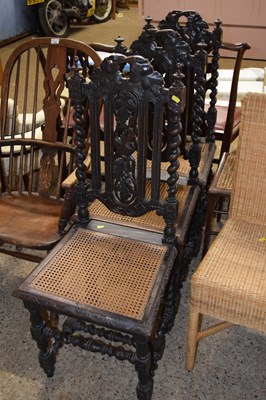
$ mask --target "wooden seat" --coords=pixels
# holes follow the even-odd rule
[[[106,59],[99,69],[95,69],[88,84],[83,83],[77,67],[74,77],[69,80],[70,93],[75,107],[74,118],[77,124],[74,129],[77,139],[77,222],[59,243],[13,294],[24,300],[24,304],[31,314],[31,329],[38,346],[40,364],[48,376],[53,376],[57,351],[64,345],[71,344],[87,350],[115,357],[119,360],[126,360],[134,365],[138,375],[137,398],[149,400],[152,396],[154,373],[165,346],[165,336],[172,326],[176,308],[177,272],[175,266],[175,260],[177,255],[175,225],[178,203],[176,195],[178,176],[178,149],[181,111],[185,94],[184,88],[177,79],[175,86],[170,89],[164,88],[162,76],[154,71],[148,61],[139,56],[127,58],[120,56]],[[163,232],[158,233],[129,227],[112,220],[108,223],[91,219],[90,210],[96,200],[103,203],[111,212],[135,218],[155,210],[164,222]],[[169,124],[169,177],[167,184],[166,198],[162,197],[160,181],[161,136],[163,104],[168,104],[171,124]],[[146,178],[147,144],[146,129],[150,106],[154,107],[156,117],[160,123],[151,125],[154,141],[153,152],[160,157],[153,158],[152,178]],[[85,98],[89,99],[91,150],[91,176],[87,175],[85,166],[86,150],[83,108]],[[105,150],[105,181],[102,178],[100,150],[102,138],[100,117],[101,103],[104,109],[103,137]],[[47,310],[49,317],[59,314],[59,323],[43,320],[43,309]],[[125,62],[130,63],[130,73],[125,78],[120,71]],[[137,164],[133,155],[137,151]],[[145,189],[150,184],[150,193]],[[99,384],[99,398],[101,389]]]
[[[206,254],[192,278],[189,311],[189,319],[186,367],[190,371],[194,366],[198,342],[203,338],[235,324],[241,325],[261,332],[266,333],[266,319],[265,315],[266,301],[266,254],[265,249],[266,227],[266,204],[265,200],[266,180],[266,160],[265,153],[266,139],[265,135],[266,119],[266,94],[248,93],[243,101],[240,133],[235,166],[229,218]],[[201,330],[201,321],[203,316],[210,316],[224,322]]]
[[[90,66],[88,62],[89,58],[93,59],[95,65],[99,65],[101,60],[94,50],[82,43],[67,39],[57,41],[47,38],[30,39],[16,48],[10,56],[6,64],[3,75],[1,99],[0,127],[1,131],[0,148],[0,172],[1,180],[0,217],[2,222],[0,230],[0,251],[9,254],[35,261],[40,260],[40,256],[24,249],[49,250],[59,241],[72,224],[75,210],[75,203],[71,189],[65,193],[62,188],[62,182],[74,169],[74,143],[73,138],[69,136],[68,127],[62,128],[62,118],[69,118],[70,101],[65,110],[60,103],[67,104],[62,100],[61,95],[66,85],[66,80],[75,56],[79,55],[83,73],[87,76]],[[21,124],[16,124],[16,110],[18,106],[22,114]],[[44,120],[42,126],[38,126],[37,119],[41,109]],[[13,100],[13,115],[9,116],[9,99]]]

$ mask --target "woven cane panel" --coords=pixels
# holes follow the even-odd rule
[[[261,94],[249,93],[243,100],[242,104],[241,125],[236,163],[236,180],[234,181],[232,197],[230,205],[230,210],[231,214],[250,221],[259,223],[266,222],[266,203],[265,199],[266,187],[266,136],[265,132],[266,122],[266,94]]]
[[[178,168],[178,173],[183,175],[188,176],[191,168],[189,162],[189,160],[185,160],[181,155],[178,159],[178,160],[180,164]],[[201,157],[199,165],[199,173],[201,172],[204,166],[204,162],[208,152],[209,146],[209,144],[202,144],[201,147]],[[161,171],[166,172],[167,172],[167,168],[170,166],[170,162],[162,162],[161,165]],[[152,162],[151,160],[147,160],[147,168],[152,168]]]
[[[90,231],[83,229],[78,229],[75,233],[61,249],[48,263],[33,280],[30,285],[33,289],[41,291],[57,297],[67,299],[82,305],[92,306],[96,308],[140,320],[142,318],[159,270],[166,251],[165,247],[119,237],[115,237],[99,232]]]
[[[90,205],[89,210],[91,218],[96,219],[102,219],[105,221],[121,221],[129,225],[151,230],[158,232],[162,232],[165,226],[165,223],[163,217],[159,216],[153,211],[147,213],[142,216],[138,217],[124,216],[125,215],[115,214],[112,212],[99,201],[96,200]],[[180,185],[177,192],[177,197],[179,202],[178,213],[178,218],[179,218],[185,206],[186,201],[189,191],[189,187]],[[160,185],[163,191],[162,196],[166,196],[167,185]],[[148,196],[150,196],[150,185],[148,188]]]
[[[223,170],[222,171],[217,182],[217,187],[223,189],[231,189],[232,187],[233,170],[235,165],[235,154],[229,154],[224,164]]]
[[[262,331],[266,333],[266,225],[261,225],[251,224],[247,222],[229,219],[219,234],[218,238],[213,243],[192,279],[191,296],[191,303],[204,314],[211,315],[220,319],[228,321]]]

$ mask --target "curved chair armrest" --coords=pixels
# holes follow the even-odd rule
[[[114,45],[109,45],[101,43],[97,43],[91,43],[88,45],[96,51],[96,52],[100,52],[113,53],[114,51]]]

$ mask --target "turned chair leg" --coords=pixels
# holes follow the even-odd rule
[[[24,302],[24,306],[30,312],[31,332],[32,337],[36,342],[39,349],[39,362],[40,366],[44,371],[48,377],[52,377],[54,374],[56,358],[55,350],[50,347],[50,342],[48,338],[43,335],[46,324],[45,321],[42,317],[41,313],[39,309],[36,305]]]
[[[152,396],[153,388],[153,364],[151,354],[151,344],[149,344],[146,337],[142,336],[138,336],[134,338],[136,349],[136,357],[135,368],[138,374],[138,380],[139,378],[138,384],[136,389],[137,393],[137,398],[140,400],[151,400]]]
[[[191,371],[194,367],[195,363],[198,344],[198,333],[200,330],[202,319],[202,314],[201,314],[190,305],[189,312],[189,316],[188,333],[187,342],[186,355],[185,366],[186,370]]]

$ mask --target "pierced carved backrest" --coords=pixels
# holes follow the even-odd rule
[[[181,10],[175,10],[168,13],[166,17],[158,23],[158,29],[172,29],[178,32],[181,38],[190,45],[190,46],[194,53],[197,49],[197,44],[202,41],[204,41],[208,47],[212,47],[212,43],[213,39],[212,34],[209,29],[209,26],[207,22],[203,20],[200,14],[194,11],[188,10],[183,11]]]
[[[190,10],[186,11],[176,10],[168,13],[164,20],[159,22],[158,29],[172,29],[178,32],[178,33],[183,40],[188,43],[194,54],[198,49],[199,43],[204,43],[206,52],[208,53],[209,59],[208,65],[206,66],[205,73],[209,72],[209,78],[206,82],[205,91],[210,90],[209,100],[209,106],[204,117],[205,124],[203,132],[207,142],[215,142],[214,128],[216,123],[217,113],[216,106],[217,98],[218,72],[219,66],[220,50],[222,42],[222,36],[221,21],[216,19],[213,31],[210,29],[208,23],[202,19],[199,13]]]
[[[67,78],[75,56],[79,56],[80,63],[84,76],[88,76],[94,65],[99,65],[102,59],[89,47],[82,43],[68,39],[38,38],[27,41],[14,50],[6,64],[4,72],[1,96],[0,124],[1,168],[1,184],[2,192],[23,191],[36,192],[46,197],[51,194],[51,188],[55,197],[62,197],[61,181],[73,170],[74,150],[74,142],[69,135],[69,122],[71,118],[71,108],[67,85]],[[39,178],[35,179],[37,170]]]
[[[81,78],[77,70],[69,82],[72,98],[76,111],[74,118],[77,124],[75,130],[77,141],[77,193],[79,222],[88,223],[87,203],[96,198],[105,204],[110,210],[124,215],[139,216],[151,210],[155,210],[164,217],[166,222],[165,237],[168,242],[175,242],[175,230],[174,225],[178,205],[176,197],[178,175],[179,135],[181,130],[180,119],[185,93],[185,89],[178,75],[173,85],[168,90],[164,85],[162,76],[152,68],[151,64],[145,59],[139,56],[126,57],[121,55],[109,57],[94,71],[88,84],[81,82]],[[84,131],[81,116],[83,112],[82,102],[84,98],[89,98],[90,129],[91,135],[91,181],[88,187],[83,161],[85,157]],[[163,191],[160,178],[161,170],[161,157],[163,114],[166,104],[169,110],[167,151],[169,164],[168,172],[169,178],[166,183],[166,195]],[[104,140],[104,157],[105,181],[102,180],[100,149],[101,142],[100,115],[101,103],[104,111],[104,123],[102,128]],[[152,165],[147,168],[147,155],[150,140],[152,144]],[[120,70],[125,63],[130,64],[130,72],[125,77]]]
[[[180,34],[172,29],[160,29],[150,28],[150,19],[138,39],[132,43],[131,49],[134,54],[139,54],[149,59],[156,70],[163,74],[166,84],[168,87],[172,84],[174,75],[178,68],[182,65],[183,81],[187,89],[186,101],[182,118],[182,124],[183,128],[182,133],[181,153],[186,158],[190,158],[192,171],[191,169],[190,178],[196,180],[198,175],[197,169],[200,157],[200,151],[199,144],[203,131],[205,121],[204,116],[204,110],[205,88],[206,84],[205,79],[207,64],[207,56],[206,45],[202,42],[198,44],[196,52],[194,52],[186,41],[184,41]],[[191,136],[193,145],[189,155],[188,153],[187,144],[187,136]],[[167,111],[165,115],[167,119]]]

